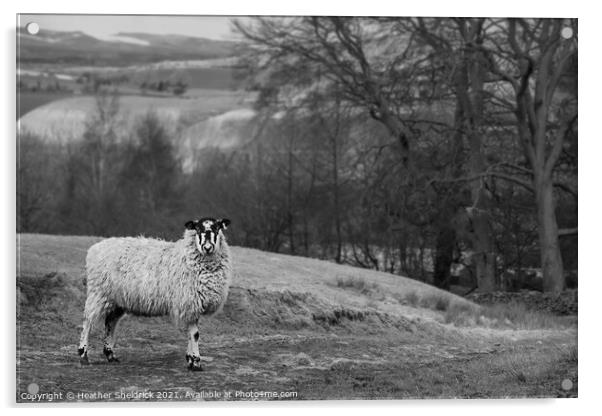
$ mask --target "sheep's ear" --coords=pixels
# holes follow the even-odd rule
[[[190,230],[194,230],[197,224],[197,222],[195,221],[187,221],[185,225],[186,229]]]
[[[220,229],[226,230],[229,225],[230,225],[231,221],[228,219],[219,219],[218,222]]]

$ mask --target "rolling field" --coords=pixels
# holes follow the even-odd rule
[[[576,397],[577,388],[576,318],[530,315],[496,319],[468,301],[413,280],[384,273],[338,265],[329,262],[233,247],[235,275],[224,312],[202,325],[200,343],[205,372],[187,372],[185,358],[186,336],[167,319],[127,317],[119,324],[116,352],[122,362],[108,365],[102,354],[101,327],[91,333],[90,367],[80,367],[77,351],[85,293],[84,260],[87,248],[100,238],[20,234],[18,238],[17,315],[17,402],[28,402],[23,394],[33,382],[39,386],[39,393],[62,393],[62,400],[129,400],[128,393],[136,400],[369,399],[524,397]],[[67,392],[76,393],[75,399],[66,398]]]
[[[131,129],[137,118],[149,111],[156,111],[165,122],[185,127],[228,111],[249,107],[252,97],[247,93],[239,91],[213,90],[195,90],[195,98],[163,97],[136,95],[124,95],[119,97],[119,118],[124,131]],[[80,139],[84,133],[86,120],[94,113],[96,104],[94,96],[75,96],[69,98],[59,99],[40,106],[26,113],[20,120],[20,128],[48,140],[62,141]]]
[[[33,110],[49,103],[69,97],[72,94],[64,92],[18,92],[18,102],[16,118],[19,119],[24,115]]]

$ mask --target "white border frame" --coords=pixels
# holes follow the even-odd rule
[[[15,173],[16,169],[15,142],[15,78],[15,37],[16,13],[79,13],[162,14],[275,15],[305,14],[330,15],[517,16],[557,17],[579,17],[579,39],[580,43],[579,72],[580,96],[580,141],[579,172],[581,192],[579,214],[581,222],[579,267],[581,271],[579,313],[580,318],[579,351],[579,399],[509,400],[372,401],[289,402],[285,403],[209,403],[196,405],[202,411],[209,407],[225,411],[259,414],[272,413],[303,414],[344,408],[347,414],[364,414],[370,407],[381,413],[412,413],[444,415],[456,414],[503,415],[521,410],[549,414],[575,414],[596,407],[600,372],[599,345],[599,298],[602,293],[602,278],[597,270],[597,242],[601,231],[596,196],[599,192],[598,171],[601,137],[597,124],[601,93],[599,72],[602,67],[600,56],[600,13],[591,4],[563,1],[531,2],[523,0],[508,0],[492,5],[477,1],[435,1],[425,0],[414,2],[373,0],[366,2],[308,0],[289,2],[263,0],[206,2],[173,0],[159,4],[155,2],[138,3],[119,0],[104,0],[100,2],[84,2],[80,0],[23,0],[16,3],[3,1],[2,12],[5,58],[2,66],[5,96],[1,101],[0,115],[3,119],[4,134],[0,150],[3,200],[1,222],[4,308],[3,329],[7,332],[2,347],[1,380],[4,406],[15,407],[15,286],[14,282],[16,254],[15,235]],[[18,405],[32,412],[83,412],[68,405],[45,406],[41,409]],[[105,407],[126,407],[122,404],[105,405],[85,405],[85,413],[106,413]],[[154,403],[146,405],[137,403],[136,407],[146,407],[143,412],[164,413],[161,404]]]

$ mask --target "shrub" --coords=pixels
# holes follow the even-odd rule
[[[397,300],[401,303],[406,303],[410,305],[415,307],[418,303],[419,302],[419,298],[415,291],[411,291],[402,296],[400,295],[399,294]]]
[[[449,296],[442,295],[436,294],[438,295],[428,295],[424,297],[420,300],[420,304],[422,307],[438,311],[445,311],[449,308],[451,300]]]
[[[440,311],[445,311],[449,308],[450,304],[450,299],[447,297],[440,297],[435,300],[434,309]]]

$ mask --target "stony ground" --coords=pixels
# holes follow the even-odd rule
[[[549,328],[522,329],[476,325],[468,327],[445,324],[444,311],[420,306],[420,302],[405,302],[404,293],[425,298],[435,295],[461,305],[465,300],[404,278],[307,259],[234,248],[237,274],[224,314],[205,323],[200,342],[205,372],[190,372],[185,368],[185,335],[166,319],[126,317],[118,330],[117,354],[122,362],[108,365],[101,353],[100,328],[91,335],[90,366],[80,367],[76,351],[85,294],[83,262],[87,248],[98,238],[21,235],[19,243],[18,309],[17,402],[29,402],[52,392],[56,401],[205,400],[253,400],[529,397],[576,397],[578,386],[575,320]]]

